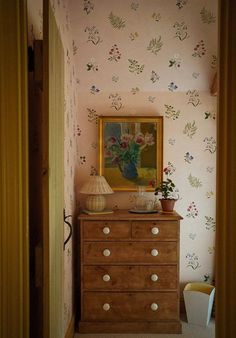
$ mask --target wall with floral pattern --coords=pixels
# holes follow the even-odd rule
[[[72,2],[70,14],[76,66],[79,78],[78,90],[79,104],[78,108],[79,134],[78,170],[79,176],[76,187],[79,200],[83,204],[84,196],[79,193],[79,188],[89,175],[98,172],[98,115],[138,116],[143,115],[164,116],[164,164],[169,177],[174,180],[179,190],[179,198],[175,208],[184,218],[181,224],[181,261],[180,278],[182,283],[199,280],[211,281],[214,274],[214,265],[216,166],[216,98],[211,96],[209,90],[216,69],[217,55],[217,2],[213,0],[170,0],[166,1],[156,0],[119,1],[111,0],[82,0]],[[117,192],[108,199],[109,207],[122,208],[133,207],[137,193],[129,192]],[[153,199],[154,193],[148,193]]]
[[[50,0],[61,32],[65,53],[66,70],[65,117],[65,205],[66,213],[75,215],[78,205],[83,205],[85,196],[79,194],[79,189],[88,176],[98,172],[98,115],[136,116],[141,115],[164,116],[164,162],[165,172],[176,182],[180,196],[175,209],[184,217],[181,223],[180,278],[183,284],[190,281],[212,281],[214,274],[216,173],[216,98],[211,96],[209,90],[216,69],[217,57],[217,2],[213,0],[167,0],[136,0],[132,1],[98,0]],[[72,288],[72,245],[70,241],[65,252],[64,325],[66,329],[73,313]],[[135,204],[136,192],[117,192],[109,196],[108,203],[109,208],[130,208]],[[154,193],[148,193],[150,198],[154,198]],[[38,30],[31,27],[31,33]]]

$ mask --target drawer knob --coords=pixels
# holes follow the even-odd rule
[[[157,235],[159,232],[159,231],[158,227],[152,227],[151,232],[153,235]]]
[[[104,249],[103,252],[103,256],[107,257],[110,256],[111,253],[109,249]]]
[[[104,227],[103,229],[103,233],[106,235],[108,235],[110,232],[110,228],[108,227]]]
[[[159,278],[157,274],[152,274],[151,276],[151,280],[154,282],[156,282]]]
[[[103,275],[103,281],[105,282],[109,282],[111,278],[110,277],[108,274],[104,274],[106,275]]]
[[[151,310],[153,311],[157,311],[158,309],[158,304],[156,303],[152,303],[151,306]]]
[[[105,303],[104,305],[103,303],[103,310],[105,311],[109,311],[110,309],[110,304],[109,303]]]
[[[153,257],[158,256],[158,250],[156,249],[152,249],[151,252],[151,254]]]

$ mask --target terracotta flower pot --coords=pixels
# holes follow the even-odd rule
[[[174,208],[175,202],[177,200],[173,199],[160,199],[161,204],[162,208],[163,211],[166,212],[172,212]]]

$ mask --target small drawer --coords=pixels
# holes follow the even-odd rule
[[[94,243],[90,242],[85,242],[83,251],[84,261],[85,264],[91,264],[95,265],[102,264],[144,264],[176,264],[178,251],[176,242],[109,242],[98,242]]]
[[[132,237],[135,239],[142,239],[166,241],[171,240],[178,240],[179,233],[179,229],[178,222],[176,221],[133,221],[132,224]]]
[[[92,290],[130,290],[128,291],[137,290],[176,290],[178,278],[177,270],[177,266],[84,266],[83,271],[83,289]]]
[[[130,239],[131,237],[131,223],[128,221],[83,221],[82,225],[83,227],[83,238],[86,240],[102,240],[123,239]]]
[[[84,312],[83,310],[82,320],[87,321],[137,321],[146,321],[169,320],[178,320],[179,313],[178,308],[178,294],[175,292],[132,292],[128,293],[114,292],[84,292],[83,297],[83,304]]]

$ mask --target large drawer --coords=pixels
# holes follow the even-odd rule
[[[162,240],[166,241],[171,240],[178,240],[178,222],[176,221],[133,221],[132,224],[132,237],[136,239],[147,239]]]
[[[178,295],[176,292],[132,292],[128,293],[102,292],[84,292],[83,297],[83,311],[82,320],[87,321],[146,321],[169,320],[179,320]]]
[[[101,240],[124,239],[130,239],[131,237],[131,223],[128,221],[83,221],[83,236],[84,240]]]
[[[137,290],[172,290],[177,289],[178,274],[176,265],[174,266],[83,266],[83,288],[89,290]]]
[[[158,264],[166,264],[177,263],[177,242],[109,242],[84,242],[83,256],[84,260],[84,264],[118,264],[122,263],[127,264]]]

